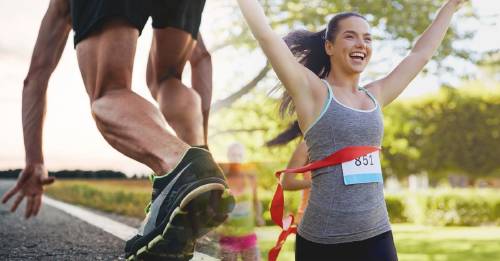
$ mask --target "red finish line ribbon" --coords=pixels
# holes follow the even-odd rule
[[[367,146],[350,146],[337,151],[324,159],[310,163],[304,166],[297,168],[293,168],[277,171],[275,174],[279,181],[281,174],[297,173],[301,173],[339,164],[350,161],[381,149],[379,147]],[[276,261],[280,251],[288,236],[296,233],[297,227],[293,224],[294,218],[293,214],[283,219],[284,209],[284,200],[283,189],[280,183],[278,181],[278,185],[273,197],[270,208],[271,216],[274,223],[282,228],[282,230],[274,247],[269,251],[268,256],[269,261]]]

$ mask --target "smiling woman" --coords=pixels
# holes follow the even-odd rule
[[[283,219],[283,197],[278,187],[271,209],[273,221],[283,229],[275,248],[269,254],[269,260],[275,260],[287,235],[297,232],[295,259],[300,260],[323,260],[327,257],[336,260],[398,260],[384,198],[382,176],[378,151],[371,150],[355,156],[352,151],[361,147],[380,148],[383,134],[382,107],[392,102],[412,81],[430,59],[443,39],[455,12],[464,1],[450,0],[444,4],[433,22],[422,35],[406,58],[388,75],[363,87],[359,85],[361,74],[369,63],[372,52],[370,26],[365,18],[357,13],[341,13],[334,16],[329,22],[325,30],[318,32],[297,31],[291,33],[283,40],[274,33],[268,23],[262,8],[256,0],[238,0],[242,13],[254,35],[286,90],[281,109],[292,108],[296,111],[297,119],[307,145],[310,164],[300,168],[277,172],[293,173],[312,170],[312,184],[309,202],[298,228],[291,226],[293,219]]]
[[[321,78],[326,78],[332,72],[332,67],[342,71],[350,71],[360,73],[365,69],[371,57],[372,53],[370,27],[366,19],[362,15],[352,12],[346,12],[335,15],[329,22],[326,29],[314,33],[303,30],[295,31],[288,34],[284,39],[294,56],[299,58],[299,62]],[[287,109],[291,112],[293,111],[292,100],[287,91],[282,96],[281,113],[285,113]],[[332,48],[334,41],[338,47]],[[332,61],[330,57],[336,57]]]

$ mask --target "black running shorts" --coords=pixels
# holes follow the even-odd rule
[[[172,27],[180,29],[191,34],[194,40],[197,38],[203,10],[205,4],[205,0],[71,0],[71,13],[73,29],[75,33],[74,38],[74,42],[75,46],[93,32],[99,29],[108,20],[114,18],[121,18],[126,20],[132,25],[139,30],[140,35],[149,17],[152,16],[152,24],[153,28],[159,28]]]

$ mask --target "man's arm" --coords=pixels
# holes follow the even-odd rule
[[[25,167],[21,173],[17,183],[2,197],[2,203],[6,203],[13,195],[18,194],[16,199],[10,210],[15,211],[25,196],[27,197],[26,218],[37,215],[41,205],[41,199],[43,192],[43,185],[52,183],[54,179],[48,177],[48,173],[44,165],[42,145],[43,122],[44,122],[46,107],[46,92],[48,85],[49,78],[57,65],[64,49],[71,27],[71,23],[68,0],[51,0],[41,24],[33,52],[28,73],[24,81],[22,97],[22,116],[24,140],[26,157]]]
[[[212,63],[211,56],[206,47],[202,39],[201,34],[198,34],[198,40],[196,45],[191,56],[190,61],[192,71],[191,75],[192,79],[192,86],[195,91],[200,95],[201,99],[202,113],[203,117],[204,139],[207,145],[208,126],[208,122],[209,114],[211,106],[212,92]]]

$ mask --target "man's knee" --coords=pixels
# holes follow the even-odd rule
[[[158,83],[166,82],[171,81],[180,81],[182,80],[182,76],[183,68],[178,68],[181,66],[172,66],[168,67],[164,70],[160,72],[157,78]]]
[[[130,92],[132,87],[124,83],[118,83],[118,82],[114,84],[108,84],[104,85],[100,84],[88,89],[88,93],[91,103],[104,97],[115,96],[125,92]]]
[[[190,61],[191,67],[195,67],[198,65],[203,62],[212,64],[212,58],[210,53],[205,49],[199,50],[201,49],[196,48],[191,57]]]
[[[160,101],[160,104],[167,120],[173,120],[186,118],[197,118],[198,115],[201,116],[201,99],[197,92],[191,88],[183,87],[177,87],[177,90],[170,90],[166,89],[162,90],[162,97]]]
[[[129,92],[129,90],[123,89],[108,89],[107,91],[103,92],[99,95],[91,98],[91,112],[95,119],[98,120],[100,116],[110,112],[115,107],[119,107],[115,101],[121,101],[120,96],[125,94],[125,92]]]
[[[95,120],[99,121],[101,115],[104,115],[106,111],[110,110],[110,106],[109,97],[103,96],[99,96],[101,97],[96,97],[93,99],[91,99],[91,113]]]
[[[171,89],[178,85],[182,80],[182,72],[179,73],[179,71],[172,67],[163,72],[159,73],[159,72],[148,71],[147,80],[147,84],[149,89],[154,98],[158,100],[159,95],[167,89]]]

